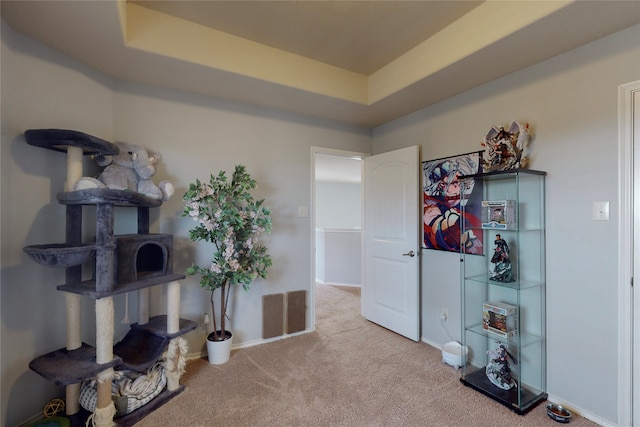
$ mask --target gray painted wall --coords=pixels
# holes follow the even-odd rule
[[[619,85],[640,79],[640,26],[636,26],[510,75],[374,130],[373,154],[411,145],[421,145],[423,161],[481,149],[480,144],[491,125],[507,125],[511,120],[528,121],[535,134],[532,144],[531,168],[547,171],[547,299],[548,391],[551,396],[581,410],[603,423],[615,425],[617,420],[618,278],[618,150],[617,93]],[[423,250],[422,333],[426,342],[443,343],[447,338],[437,322],[441,307],[449,308],[448,331],[456,337],[460,337],[460,298],[459,259],[458,254]],[[592,221],[592,205],[593,201],[611,201],[611,221]]]
[[[298,206],[311,206],[311,145],[362,152],[370,152],[371,131],[225,101],[134,84],[115,82],[15,32],[2,24],[2,173],[1,216],[2,268],[0,293],[2,308],[1,340],[2,410],[1,425],[14,426],[41,412],[45,402],[65,392],[29,370],[28,363],[35,357],[65,346],[65,319],[64,296],[54,288],[64,282],[64,271],[38,266],[21,251],[26,244],[63,243],[65,208],[57,203],[56,193],[63,190],[66,171],[66,155],[26,144],[22,135],[29,128],[58,128],[80,130],[106,139],[134,142],[159,151],[162,157],[155,180],[169,179],[176,186],[176,196],[151,213],[151,232],[173,233],[175,250],[174,271],[184,271],[191,262],[207,264],[211,248],[204,243],[195,245],[187,237],[192,220],[180,217],[183,205],[181,198],[190,182],[198,178],[204,180],[221,170],[231,171],[236,163],[243,163],[258,182],[257,197],[264,198],[273,215],[273,233],[263,238],[274,260],[269,279],[257,281],[249,293],[238,290],[230,312],[235,344],[248,345],[262,342],[261,295],[311,288],[311,218],[297,218]],[[209,308],[209,294],[200,288],[196,277],[182,281],[181,317],[197,321]],[[83,341],[94,345],[95,324],[93,299],[82,298]],[[116,233],[135,232],[134,214],[130,210],[117,209]],[[151,315],[166,313],[165,290],[162,286],[151,288]],[[186,335],[191,355],[198,355],[203,348],[207,330],[201,327]],[[116,341],[123,337],[128,327],[120,322],[124,315],[124,296],[115,297]],[[136,322],[136,295],[132,292],[129,303],[131,321]],[[85,227],[92,234],[91,221],[85,221]],[[307,324],[310,328],[312,312],[308,311]]]
[[[356,183],[316,181],[316,228],[323,228],[347,229],[356,228],[360,228],[362,224],[361,197],[361,185]]]

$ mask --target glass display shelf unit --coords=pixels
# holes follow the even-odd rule
[[[482,250],[472,254],[461,248],[461,289],[462,343],[468,350],[468,357],[461,369],[461,382],[504,405],[519,414],[524,414],[546,399],[546,318],[545,295],[546,283],[545,260],[545,172],[520,169],[479,174],[460,177],[461,194],[467,194],[462,202],[461,242],[473,238]]]

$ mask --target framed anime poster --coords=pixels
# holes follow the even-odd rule
[[[423,172],[423,188],[424,192],[423,217],[424,227],[423,248],[455,252],[460,252],[462,248],[466,254],[483,254],[482,233],[475,233],[471,228],[481,229],[482,207],[482,182],[469,181],[469,185],[461,189],[460,177],[475,174],[482,172],[482,151],[422,162]],[[462,235],[462,229],[468,230]]]

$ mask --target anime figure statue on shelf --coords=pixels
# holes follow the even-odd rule
[[[509,248],[505,240],[502,239],[500,234],[497,234],[494,242],[496,246],[494,253],[491,259],[491,261],[494,265],[493,269],[489,271],[489,279],[494,281],[503,282],[510,282],[514,281],[511,261],[510,259]]]
[[[490,129],[481,145],[486,148],[486,156],[482,161],[483,171],[488,172],[509,170],[521,168],[525,168],[528,163],[528,147],[531,136],[528,122],[523,124],[516,121],[512,121],[508,128],[494,126]]]
[[[491,357],[490,361],[486,367],[485,371],[487,376],[491,383],[504,390],[508,390],[515,386],[516,382],[512,377],[508,359],[510,358],[514,364],[517,364],[517,360],[513,356],[502,343],[499,347],[488,352]]]

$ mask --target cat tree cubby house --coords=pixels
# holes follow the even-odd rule
[[[81,132],[53,129],[37,129],[25,131],[26,142],[31,145],[67,153],[67,178],[64,191],[57,194],[58,202],[66,207],[66,237],[64,243],[28,246],[23,249],[32,259],[42,265],[65,269],[65,283],[56,287],[65,294],[67,326],[65,347],[33,359],[29,365],[32,370],[66,390],[66,414],[73,426],[84,426],[89,415],[95,426],[130,426],[185,389],[179,382],[184,366],[185,344],[182,335],[196,328],[196,323],[179,317],[180,297],[180,280],[186,276],[173,273],[173,235],[149,233],[149,210],[160,206],[163,202],[133,191],[102,188],[74,190],[75,183],[82,177],[82,155],[116,155],[119,149],[114,144]],[[113,405],[112,384],[116,369],[143,373],[157,364],[162,364],[164,382],[150,401],[132,411],[123,411],[121,406]],[[133,324],[124,338],[114,345],[114,295],[129,293],[138,291],[138,322]],[[96,325],[95,348],[81,341],[80,305],[83,296],[95,301]],[[115,207],[128,207],[137,209],[137,234],[114,235]],[[167,284],[167,315],[149,317],[149,291],[151,287]],[[79,403],[82,381],[95,379],[95,411],[91,415]],[[84,206],[95,206],[95,240],[88,243],[82,241],[83,210]],[[90,275],[88,270],[91,265],[93,270]]]

